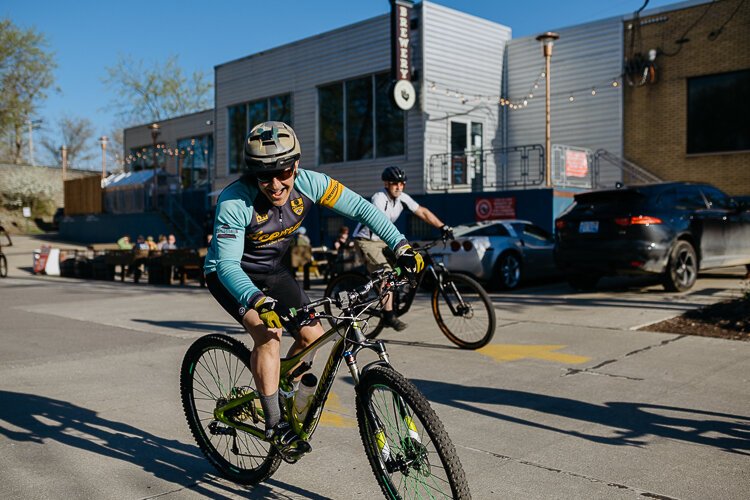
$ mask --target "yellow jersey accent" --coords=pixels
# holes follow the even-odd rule
[[[259,223],[263,223],[267,221],[269,216],[268,217],[268,213],[264,214],[262,214],[256,213],[256,221]]]
[[[328,208],[332,208],[338,200],[343,192],[344,186],[338,181],[334,179],[330,179],[329,185],[320,200],[319,204]]]

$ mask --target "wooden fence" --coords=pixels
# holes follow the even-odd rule
[[[102,198],[101,177],[97,175],[76,179],[66,180],[64,183],[64,203],[65,215],[97,214],[102,213]]]

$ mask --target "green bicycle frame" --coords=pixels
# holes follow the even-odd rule
[[[303,421],[299,420],[293,410],[293,398],[285,398],[282,410],[286,415],[294,431],[304,440],[309,440],[318,424],[324,405],[332,386],[342,359],[346,360],[356,384],[358,380],[359,371],[355,360],[357,352],[363,348],[359,343],[366,341],[362,334],[358,321],[346,320],[326,331],[321,337],[294,356],[281,359],[279,387],[281,391],[292,392],[292,379],[308,370],[309,366],[294,369],[307,357],[343,329],[348,332],[340,336],[332,349],[312,398],[310,408]],[[226,414],[241,405],[251,404],[254,423],[260,422],[256,416],[262,416],[262,409],[256,407],[255,402],[260,396],[254,391],[218,407],[214,411],[214,419],[230,427],[243,431],[265,440],[265,430],[255,426],[232,421]],[[377,352],[382,362],[389,362],[382,342],[378,341],[366,346]],[[354,349],[345,351],[346,344],[351,342],[349,336],[353,337]]]

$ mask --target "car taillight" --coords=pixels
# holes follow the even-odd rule
[[[468,251],[472,250],[473,246],[472,242],[468,240],[465,240],[462,245],[464,250],[468,252]]]
[[[559,219],[555,221],[555,225],[556,229],[560,230],[565,228],[567,224],[566,225],[566,221]]]
[[[456,252],[460,250],[461,246],[461,245],[458,241],[454,240],[452,241],[451,242],[450,247],[453,252]]]
[[[662,220],[656,217],[647,216],[639,215],[641,216],[636,216],[615,218],[614,221],[617,225],[623,226],[636,225],[644,225],[661,224]]]

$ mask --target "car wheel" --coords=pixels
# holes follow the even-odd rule
[[[595,289],[600,277],[599,275],[591,274],[577,274],[575,275],[568,275],[567,280],[570,286],[575,289],[581,291],[592,291]]]
[[[665,274],[663,283],[664,287],[667,291],[678,292],[685,291],[689,289],[694,285],[697,278],[698,270],[697,256],[693,247],[688,241],[678,241],[671,251]]]
[[[521,281],[522,275],[522,265],[520,257],[516,253],[510,252],[506,252],[500,256],[496,265],[496,271],[497,283],[501,289],[510,290],[517,288]]]

